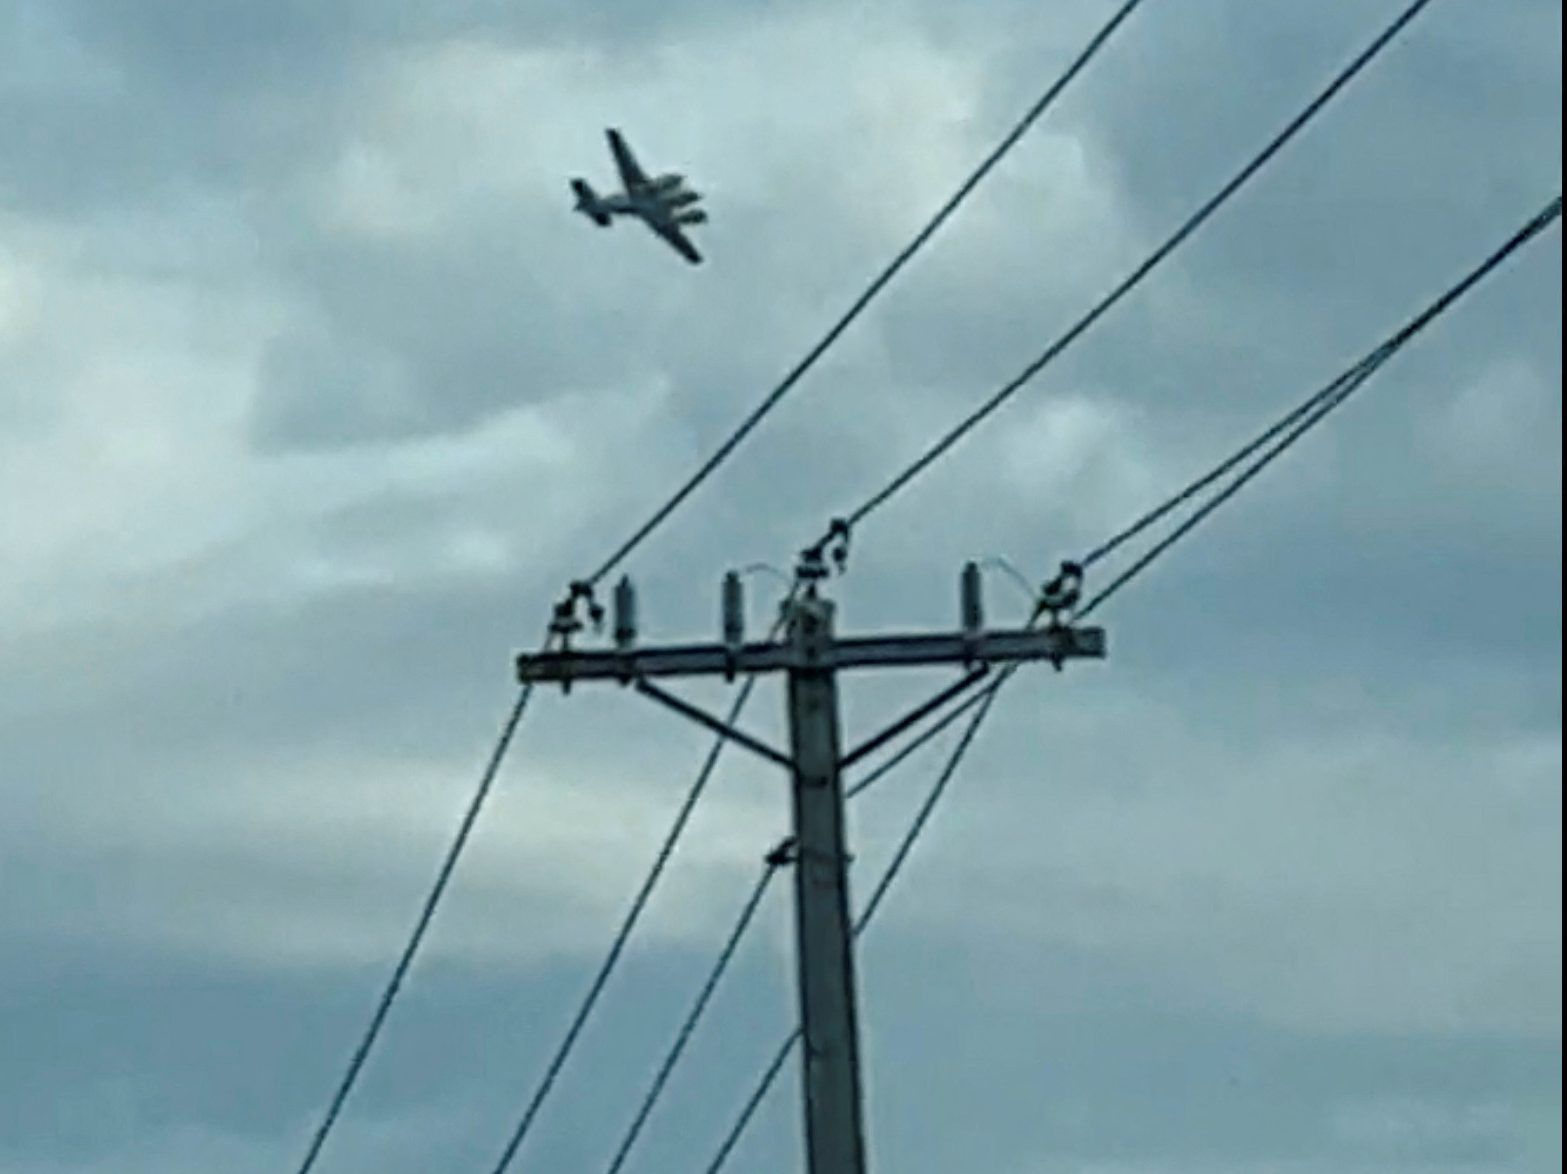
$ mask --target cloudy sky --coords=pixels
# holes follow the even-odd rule
[[[401,945],[512,697],[511,666],[566,580],[591,570],[797,358],[1065,64],[1112,8],[1095,3],[554,0],[5,0],[0,7],[0,1160],[4,1174],[259,1174],[293,1169]],[[1561,243],[1553,229],[1431,330],[1326,427],[1105,609],[1107,663],[1023,674],[1005,694],[864,947],[860,965],[874,1167],[899,1174],[1495,1174],[1560,1168]],[[1561,188],[1561,5],[1547,0],[1440,1],[1227,211],[1044,376],[861,529],[837,597],[845,630],[951,626],[961,562],[999,554],[1036,576],[1089,547],[1347,364],[1492,249]],[[648,640],[708,637],[724,570],[792,553],[1026,363],[1240,164],[1397,10],[1396,1],[1170,0],[1146,5],[928,249],[729,464],[631,559]],[[488,1172],[709,744],[704,733],[610,686],[539,695],[409,983],[318,1170]],[[721,771],[516,1170],[600,1171],[789,809],[778,772],[732,755]],[[778,885],[628,1170],[675,1174],[702,1168],[793,1012],[786,886]],[[709,197],[705,266],[687,267],[635,224],[601,232],[569,211],[568,175],[610,184],[604,126],[623,126],[651,168],[682,168]],[[933,749],[855,803],[855,890],[863,896],[940,763]],[[797,1086],[791,1069],[731,1169],[798,1170]],[[863,734],[944,676],[846,680],[846,723]],[[752,728],[779,737],[783,703],[774,684],[757,690]],[[1000,578],[988,597],[999,622],[1027,606]],[[751,585],[759,625],[773,584]]]

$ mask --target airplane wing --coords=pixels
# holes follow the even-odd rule
[[[606,132],[610,148],[619,171],[623,187],[627,193],[648,183],[648,178],[637,162],[630,149],[617,129],[609,128]]]
[[[672,220],[647,220],[648,225],[688,261],[693,264],[700,264],[703,259],[689,239]]]

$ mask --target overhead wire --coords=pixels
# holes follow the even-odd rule
[[[314,1133],[297,1174],[310,1174],[375,1043],[433,920],[434,916],[491,790],[534,691],[531,683],[520,688],[480,777],[479,783],[463,814],[455,837],[440,865],[433,885],[422,905],[411,934],[393,969],[390,979],[381,994],[367,1026],[352,1055],[345,1072],[334,1091],[325,1114]]]
[[[1207,203],[1149,258],[1019,377],[999,391],[882,490],[849,516],[851,523],[856,523],[878,508],[1004,402],[1145,277],[1242,186],[1356,74],[1378,54],[1431,0],[1415,0],[1294,120],[1216,196]],[[625,559],[722,463],[854,320],[874,296],[941,225],[984,176],[1104,44],[1116,27],[1138,6],[1139,0],[1131,0],[1121,6],[1065,73],[969,179],[827,334],[768,396],[725,443],[664,505],[596,570],[589,582],[598,582]],[[480,780],[478,788],[465,811],[456,837],[441,864],[434,885],[425,900],[410,937],[377,1004],[367,1028],[353,1054],[344,1076],[335,1091],[323,1120],[317,1130],[297,1174],[309,1174],[348,1097],[377,1038],[427,932],[461,854],[494,783],[532,694],[532,685],[521,688]],[[943,719],[942,727],[971,706],[983,705],[966,733],[960,747],[894,861],[867,910],[868,920],[922,829],[931,808],[945,786],[1000,686],[1011,676],[1008,669],[984,691]],[[1222,494],[1220,501],[1227,499],[1258,471],[1357,389],[1374,370],[1375,366],[1316,402],[1321,410],[1301,408],[1283,428],[1289,430],[1285,438],[1260,465],[1246,472]],[[624,946],[645,902],[696,800],[690,794],[677,819],[676,831],[662,846],[649,882],[640,890],[632,912],[613,943],[607,965],[596,976],[586,1005],[589,1011]],[[1124,574],[1107,590],[1099,594],[1081,614],[1097,606],[1172,543],[1220,504],[1214,501],[1157,549],[1157,553],[1140,561],[1129,574]],[[541,1103],[571,1047],[569,1042],[552,1063],[536,1101]],[[583,1014],[574,1020],[567,1038],[573,1042],[587,1016]],[[516,1147],[509,1143],[508,1153],[496,1170],[503,1171]],[[1557,198],[1549,221],[1560,216],[1560,197]],[[527,1124],[537,1112],[537,1104],[530,1101],[530,1113],[524,1117]],[[700,775],[692,794],[699,795],[706,779]],[[1160,518],[1182,503],[1178,502],[1161,508]],[[1158,519],[1150,518],[1136,526],[1139,532]],[[1226,470],[1211,474],[1203,487],[1215,480]],[[518,1144],[526,1131],[526,1123],[514,1137]],[[1106,550],[1093,552],[1097,558],[1110,552]],[[1192,489],[1182,502],[1200,490]],[[859,788],[869,785],[869,777]],[[1543,230],[1543,222],[1535,231]],[[863,928],[863,920],[855,932]]]
[[[1107,43],[1123,22],[1140,6],[1142,0],[1125,0],[1065,69],[916,235],[912,238],[794,367],[783,377],[688,479],[609,555],[585,581],[594,586],[603,580],[652,534],[700,485],[704,483],[809,371],[901,269],[926,244],[988,174],[1038,120]]]
[[[534,1090],[517,1124],[509,1136],[493,1169],[496,1174],[503,1174],[530,1133],[540,1111],[576,1044],[671,858],[699,800],[707,788],[727,740],[720,734],[715,739],[649,869],[565,1033]],[[726,723],[732,725],[739,719],[760,678],[751,675],[741,686],[727,715]]]
[[[1413,0],[1335,75],[1333,79],[1250,160],[1176,229],[1168,238],[1021,371],[843,519],[850,528],[859,524],[904,488],[993,413],[1092,328],[1110,310],[1141,283],[1232,198],[1308,124],[1428,6],[1432,0]]]
[[[782,858],[770,856],[723,945],[716,960],[670,1047],[655,1073],[654,1079],[640,1103],[607,1168],[606,1174],[619,1174],[694,1032],[774,878],[783,864]]]
[[[1079,610],[1074,619],[1087,617],[1345,401],[1399,351],[1518,250],[1561,218],[1561,198],[1559,194],[1471,271],[1360,360],[1214,468],[1085,556],[1084,565],[1102,558],[1258,452],[1271,440],[1278,440],[1207,503]],[[846,799],[861,793],[965,713],[980,708],[919,811],[855,924],[857,936],[870,922],[906,861],[997,693],[1017,668],[1011,665],[988,686],[957,705],[846,792]],[[697,1025],[751,920],[778,864],[769,862],[699,994],[618,1149],[607,1174],[617,1174]],[[707,1171],[712,1174],[721,1169],[800,1039],[798,1027],[780,1045]]]
[[[1222,462],[1078,560],[1084,569],[1103,558],[1234,469],[1277,437],[1283,438],[1206,505],[1080,608],[1075,618],[1085,618],[1192,529],[1356,391],[1397,352],[1526,243],[1561,217],[1561,199],[1558,195],[1488,257],[1382,343]],[[980,704],[988,705],[1012,670],[1006,671],[993,684],[964,700],[846,792],[846,799],[858,795],[962,715]],[[726,1155],[785,1061],[797,1037],[791,1035],[765,1071],[760,1087],[743,1109],[740,1122],[721,1154]],[[639,1112],[635,1129],[639,1129],[708,999],[702,997],[683,1028],[675,1051],[666,1060],[659,1078]],[[885,893],[895,869],[878,885],[867,912],[867,919]],[[704,989],[709,992],[727,962],[724,958]],[[622,1145],[623,1154],[634,1136]]]
[[[1340,375],[1266,430],[1222,462],[1100,544],[1078,560],[1078,565],[1086,571],[1206,489],[1290,427],[1310,415],[1324,403],[1333,399],[1356,375],[1361,367],[1358,363],[1355,368]]]
[[[1101,558],[1268,445],[1261,455],[1175,529],[1082,606],[1072,618],[1085,619],[1191,531],[1356,392],[1399,351],[1516,252],[1560,219],[1563,202],[1559,194],[1473,269],[1360,360],[1225,461],[1097,548]],[[928,739],[963,712],[977,709],[961,740],[923,804],[855,924],[856,936],[868,925],[904,864],[996,696],[1019,666],[1011,665],[920,737]],[[773,1054],[705,1173],[719,1174],[801,1038],[797,1025]],[[858,793],[883,772],[876,772],[851,793]]]
[[[1259,452],[1235,477],[1162,539],[1122,571],[1078,610],[1075,618],[1085,618],[1131,581],[1345,402],[1416,337],[1524,246],[1560,220],[1563,199],[1559,193],[1470,271],[1359,360],[1225,460],[1091,552],[1084,563],[1105,556]]]

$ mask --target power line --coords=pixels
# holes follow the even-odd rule
[[[916,843],[988,714],[1000,689],[1018,669],[1014,664],[1002,669],[995,680],[981,692],[974,714],[950,755],[947,763],[916,813],[915,817],[857,919],[855,933],[861,933],[868,926],[909,857]]]
[[[802,1029],[797,1025],[779,1045],[744,1105],[734,1125],[726,1136],[715,1156],[705,1170],[705,1174],[717,1174],[722,1168],[800,1041]]]
[[[1332,400],[1360,370],[1358,363],[1355,368],[1339,376],[1218,465],[1096,547],[1078,561],[1078,565],[1086,570],[1181,506],[1236,467],[1254,453],[1326,402]]]
[[[1090,554],[1101,557],[1223,475],[1275,437],[1277,441],[1194,514],[1087,603],[1074,615],[1074,621],[1086,617],[1172,546],[1347,399],[1403,347],[1518,250],[1557,221],[1561,216],[1562,200],[1559,194],[1480,264],[1366,356],[1231,457]],[[1017,669],[1010,665],[988,686],[961,704],[920,737],[926,740],[969,708],[977,710],[857,921],[856,934],[863,931],[886,896],[1000,689]],[[719,1173],[801,1037],[797,1026],[777,1049],[706,1172]],[[852,793],[863,791],[883,770],[862,781]]]
[[[858,524],[902,489],[990,415],[1089,330],[1107,312],[1136,287],[1268,163],[1303,128],[1432,1],[1414,0],[1337,74],[1332,81],[1257,154],[1151,254],[1040,355],[883,487],[846,518],[849,527]]]
[[[618,1174],[642,1130],[654,1106],[691,1038],[700,1019],[750,925],[783,860],[770,856],[721,950],[716,961],[637,1110],[608,1167],[606,1174]]]
[[[1016,670],[1016,666],[1008,666],[973,699],[977,709],[920,807],[856,921],[855,936],[860,936],[871,921],[906,862],[978,731],[988,714],[998,692]],[[797,1025],[779,1047],[706,1170],[706,1174],[719,1174],[800,1038],[801,1031]]]
[[[930,239],[994,167],[1097,54],[1121,24],[1143,0],[1126,0],[1086,45],[1080,53],[939,210],[859,296],[829,330],[783,378],[717,449],[653,514],[604,560],[585,582],[595,586],[649,537],[701,484],[705,482],[817,362],[910,259]]]
[[[1388,341],[1380,352],[1369,357],[1276,425],[1242,452],[1089,556],[1096,560],[1188,499],[1234,467],[1268,438],[1285,431],[1284,437],[1207,504],[1096,597],[1083,610],[1082,615],[1102,604],[1115,591],[1188,532],[1297,440],[1349,397],[1394,353],[1454,300],[1527,240],[1560,217],[1560,196],[1479,270],[1424,315],[1423,320],[1411,325],[1402,336]],[[366,1034],[357,1048],[300,1170],[301,1174],[310,1171],[371,1049],[428,928],[463,848],[492,785],[502,760],[523,713],[532,690],[522,689],[480,783],[478,791],[466,811],[455,842],[440,867],[435,884],[422,909],[410,940],[397,964],[387,987],[383,993]],[[1199,212],[1155,257],[1090,314],[1065,340],[1068,343],[1142,277],[1226,199],[1304,124],[1351,76],[1367,63],[1429,0],[1419,0],[1403,13],[1254,163],[1242,172],[1221,195]],[[519,1142],[603,986],[710,772],[708,765],[681,811],[676,829],[661,851],[653,872],[639,894],[627,923],[611,949],[611,954],[596,980],[583,1011],[574,1022],[565,1044],[513,1142]],[[950,446],[970,427],[977,423],[1017,388],[1006,389],[940,443],[887,491],[873,500],[854,515],[856,522]],[[886,892],[886,885],[900,866],[913,839],[906,841],[893,869],[880,885],[867,912],[874,913],[875,904]],[[1004,676],[980,699],[970,699],[977,703],[983,700],[987,709],[996,689],[1006,679]],[[514,1151],[515,1143],[497,1169],[504,1169]],[[736,444],[744,431],[748,431],[760,416],[747,425],[734,441]],[[1135,5],[1128,5],[1117,17],[1117,22]],[[1031,377],[1043,365],[1043,360],[1024,378]],[[1055,348],[1055,354],[1064,349],[1064,343]],[[894,270],[912,251],[895,263]],[[948,715],[947,721],[954,720],[956,713]],[[664,510],[664,517],[677,501]],[[913,835],[918,836],[918,823]],[[638,540],[651,530],[650,526]],[[850,317],[859,312],[857,307]]]
[[[313,1167],[363,1067],[424,938],[490,791],[531,698],[533,687],[530,683],[520,689],[482,774],[478,786],[463,815],[457,833],[440,866],[433,886],[426,897],[409,939],[380,997],[364,1034],[355,1050],[297,1173],[307,1174]]]
[[[592,577],[596,582],[622,561],[639,544],[725,459],[862,310],[879,290],[946,219],[989,169],[1010,147],[1028,126],[1097,50],[1114,29],[1138,4],[1139,0],[1132,0],[1123,6],[1052,90],[870,288],[818,347],[786,379],[707,464]],[[427,897],[409,941],[375,1010],[366,1033],[353,1055],[347,1071],[316,1134],[299,1173],[306,1174],[313,1166],[379,1033],[391,1006],[428,929],[532,694],[531,688],[521,690],[478,787],[479,787],[462,820],[454,845],[450,848],[437,875],[432,892]],[[641,890],[626,923],[614,944],[606,964],[597,977],[583,1010],[574,1022],[557,1063],[553,1064],[514,1142],[518,1143],[544,1095],[547,1092],[623,947],[711,771],[719,747],[716,745],[707,765],[681,811],[672,834],[661,850],[653,872]],[[1232,193],[1321,106],[1430,0],[1418,0],[1246,171],[1234,181],[1230,191],[1224,193],[1165,246],[1164,255]],[[977,715],[949,769],[949,772],[938,785],[921,817],[902,846],[892,869],[885,876],[869,906],[864,919],[868,920],[906,856],[929,811],[999,687],[1011,673],[1002,675],[981,698],[974,698],[944,719],[941,726],[955,719],[958,713],[983,700],[985,708]],[[1361,374],[1340,393],[1323,401],[1327,404],[1323,411],[1309,416],[1303,427],[1298,427],[1256,467],[1239,477],[1237,483],[1227,488],[1218,500],[1205,507],[1196,518],[1158,549],[1164,549],[1259,471],[1329,411],[1345,400],[1386,358],[1377,361],[1376,365]],[[977,423],[1017,388],[1003,389],[998,398],[945,439],[901,479],[854,515],[857,522],[954,443],[962,433]],[[1163,258],[1158,253],[1133,280],[1090,314],[1090,317],[1058,347],[1057,353]],[[497,1170],[503,1170],[515,1150],[515,1144],[508,1151]],[[1560,198],[1555,201],[1551,221],[1560,215]],[[1043,361],[1025,375],[1025,379],[1037,372]],[[1107,596],[1103,593],[1090,606],[1097,606]],[[867,779],[856,788],[856,793],[873,780]],[[745,694],[737,702],[736,710],[744,704]],[[1125,577],[1112,586],[1118,587],[1125,582]],[[1152,558],[1138,564],[1138,571]],[[932,737],[937,730],[927,732]],[[1535,231],[1543,229],[1543,222]],[[1220,474],[1214,474],[1207,483]],[[1162,510],[1159,516],[1169,511]]]
[[[657,853],[654,860],[564,1036],[504,1148],[493,1173],[503,1174],[526,1138],[544,1102],[573,1050],[674,852],[714,772],[726,741],[722,735],[716,737]],[[730,727],[737,723],[753,693],[758,678],[748,677],[738,692],[725,721]],[[768,634],[774,638],[782,628],[786,614],[782,606]],[[792,583],[783,600],[784,607],[793,598],[799,585]]]
[[[1127,584],[1347,400],[1405,346],[1520,249],[1560,219],[1563,198],[1558,194],[1480,263],[1365,356],[1229,458],[1097,549],[1092,557],[1108,552],[1231,470],[1272,439],[1273,443],[1196,511],[1118,575],[1078,610],[1075,619],[1086,617]]]
[[[566,1032],[493,1169],[495,1174],[503,1174],[527,1137],[545,1100],[555,1083],[621,956],[696,806],[713,774],[726,741],[721,735],[715,739],[627,913]],[[728,714],[728,724],[735,724],[753,692],[758,678],[749,676],[738,692]]]

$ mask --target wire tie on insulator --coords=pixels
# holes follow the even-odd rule
[[[850,524],[846,518],[837,517],[832,519],[829,525],[828,540],[833,543],[830,552],[830,556],[839,574],[844,574],[847,566],[851,536]]]

